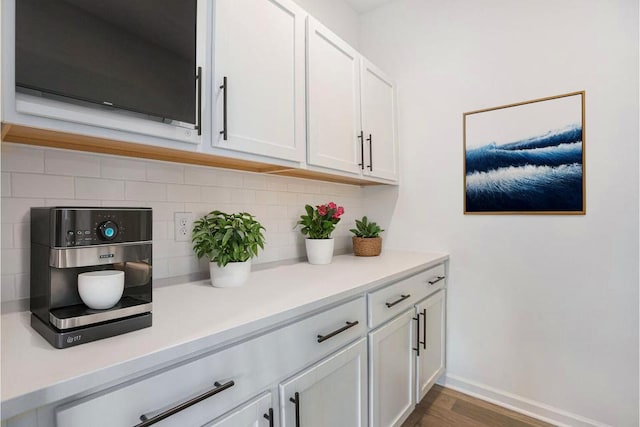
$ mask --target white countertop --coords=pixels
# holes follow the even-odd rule
[[[153,289],[153,327],[65,349],[55,349],[30,327],[30,312],[9,313],[1,316],[1,383],[2,419],[106,385],[124,381],[132,376],[151,371],[191,355],[246,336],[314,310],[362,294],[366,291],[447,260],[449,256],[441,253],[385,252],[380,257],[335,256],[330,265],[314,265],[300,263],[252,272],[248,283],[238,288],[213,288],[207,280]]]

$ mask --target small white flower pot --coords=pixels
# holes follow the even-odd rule
[[[212,286],[221,288],[234,287],[238,287],[244,285],[248,279],[251,271],[251,259],[244,262],[231,262],[223,267],[218,267],[217,262],[210,262],[209,266],[211,282]]]
[[[305,241],[306,250],[309,264],[319,265],[330,264],[332,260],[334,245],[334,238],[324,239],[313,239],[307,238]]]

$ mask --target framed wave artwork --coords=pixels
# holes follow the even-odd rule
[[[584,129],[585,109],[585,92],[582,91],[487,109],[463,113],[464,137],[464,185],[465,189],[464,214],[562,214],[585,215],[585,133]]]

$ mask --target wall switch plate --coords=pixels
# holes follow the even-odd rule
[[[190,212],[175,212],[174,215],[175,241],[191,241],[191,237],[193,225],[193,214]]]

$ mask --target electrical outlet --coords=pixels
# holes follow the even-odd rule
[[[174,215],[175,241],[191,241],[191,236],[193,224],[193,216],[191,212],[175,212]]]

